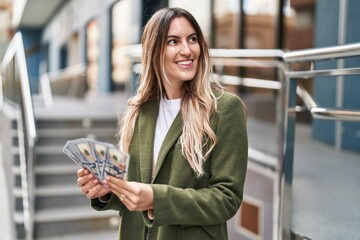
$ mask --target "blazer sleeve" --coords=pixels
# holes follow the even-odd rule
[[[120,216],[124,207],[124,205],[123,204],[114,193],[112,195],[107,203],[105,203],[101,202],[98,198],[92,199],[91,200],[91,207],[96,210],[99,211],[110,210],[115,210],[120,212]]]
[[[241,100],[236,96],[228,94],[224,94],[218,101],[218,109],[215,119],[215,125],[214,129],[217,135],[218,141],[209,158],[209,179],[207,188],[197,189],[188,188],[184,189],[174,187],[167,185],[153,184],[152,186],[154,193],[154,214],[155,218],[152,220],[147,219],[146,213],[143,214],[145,222],[148,227],[170,225],[176,224],[183,225],[211,225],[223,223],[235,215],[240,206],[243,196],[243,189],[247,167],[248,151],[248,146],[245,109]]]

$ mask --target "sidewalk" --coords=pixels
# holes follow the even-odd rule
[[[337,151],[331,146],[318,142],[311,141],[311,135],[310,128],[306,126],[297,125],[294,168],[292,222],[294,231],[316,240],[348,239],[360,239],[360,167],[360,153],[351,152],[345,150],[341,151]]]
[[[292,230],[297,233],[315,240],[339,240],[360,239],[360,203],[360,153],[343,150],[337,152],[334,147],[311,139],[311,126],[297,123],[296,128],[294,158],[294,165],[292,193]],[[277,138],[275,125],[265,121],[260,121],[253,119],[249,119],[249,144],[253,147],[271,155],[276,156]]]

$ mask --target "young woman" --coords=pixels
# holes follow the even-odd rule
[[[178,8],[165,8],[156,12],[145,26],[142,38],[142,73],[140,77],[140,84],[136,95],[128,101],[129,108],[122,120],[120,131],[120,150],[130,153],[130,164],[126,181],[112,177],[107,177],[105,185],[101,185],[86,169],[78,170],[78,183],[85,195],[91,199],[92,205],[96,210],[116,209],[122,217],[119,236],[120,240],[183,240],[187,239],[196,240],[212,239],[223,240],[227,239],[226,221],[233,217],[239,208],[243,197],[243,188],[246,172],[248,148],[245,111],[243,103],[238,97],[227,92],[211,78],[211,68],[209,50],[199,25],[189,12]]]

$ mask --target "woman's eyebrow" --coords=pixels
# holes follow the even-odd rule
[[[180,37],[176,35],[168,35],[167,38],[175,38],[179,39]],[[189,35],[188,34],[187,38],[190,37],[198,35],[195,33],[193,33]]]
[[[179,36],[175,35],[168,35],[167,38],[181,38]]]

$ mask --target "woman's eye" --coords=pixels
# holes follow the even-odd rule
[[[167,43],[170,45],[175,45],[176,44],[176,40],[175,39],[171,39],[170,41],[169,39]]]
[[[190,39],[190,42],[195,43],[198,41],[197,37],[196,36],[192,36]]]

